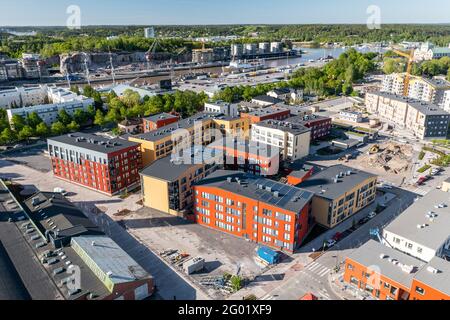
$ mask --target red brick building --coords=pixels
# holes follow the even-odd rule
[[[249,118],[252,125],[262,121],[267,120],[284,120],[290,117],[290,110],[288,109],[275,106],[265,108],[261,108],[249,113],[241,113],[241,118]]]
[[[102,137],[89,134],[79,133],[74,133],[48,139],[48,149],[51,159],[53,172],[56,177],[72,182],[108,195],[113,195],[125,190],[131,189],[139,185],[140,178],[139,173],[142,167],[142,158],[138,143],[120,139],[109,139]]]
[[[210,175],[194,186],[195,208],[196,222],[204,226],[218,230],[279,250],[294,252],[302,243],[308,232],[311,220],[311,204],[313,193],[294,187],[289,186],[270,180],[234,171],[226,171],[220,170]]]
[[[147,133],[168,125],[179,121],[179,117],[178,116],[167,113],[163,113],[155,115],[149,117],[143,118],[143,129],[144,133]]]
[[[315,141],[315,140],[323,138],[327,136],[331,133],[332,123],[332,119],[328,117],[319,116],[315,115],[307,115],[303,116],[299,116],[290,118],[285,121],[287,122],[300,124],[306,127],[311,129],[311,141]]]

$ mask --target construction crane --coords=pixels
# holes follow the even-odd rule
[[[403,94],[405,97],[408,96],[409,92],[409,87],[411,76],[412,67],[414,63],[414,55],[415,51],[413,48],[410,52],[406,52],[399,50],[395,49],[392,51],[399,55],[408,59],[407,62],[407,68],[404,81],[404,85]]]

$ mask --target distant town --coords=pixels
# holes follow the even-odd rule
[[[448,36],[416,40],[402,37],[403,27],[398,24],[387,38],[382,30],[375,41],[357,26],[348,26],[356,34],[351,42],[339,34],[346,26],[333,26],[337,37],[333,37],[317,26],[318,39],[288,37],[297,27],[285,27],[286,36],[276,38],[278,27],[229,27],[230,32],[202,33],[193,27],[185,37],[174,27],[98,27],[98,33],[63,37],[61,29],[7,27],[0,32],[0,300],[246,300],[450,300],[450,46]],[[96,50],[71,48],[76,37],[99,43]],[[53,38],[60,39],[35,50],[17,43]],[[434,34],[446,26],[423,27],[423,34]]]

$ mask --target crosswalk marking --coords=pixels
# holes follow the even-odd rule
[[[329,273],[331,269],[325,266],[324,266],[317,262],[315,262],[305,268],[307,270],[319,276],[319,277],[323,277]]]
[[[319,275],[319,277],[323,277],[329,273],[330,271],[329,267],[328,269],[327,267],[326,269],[322,271]]]

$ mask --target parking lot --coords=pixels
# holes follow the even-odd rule
[[[47,172],[51,171],[51,166],[49,157],[45,153],[47,149],[46,144],[42,144],[33,147],[22,150],[14,150],[3,153],[0,157],[11,162],[29,167],[42,172]]]

